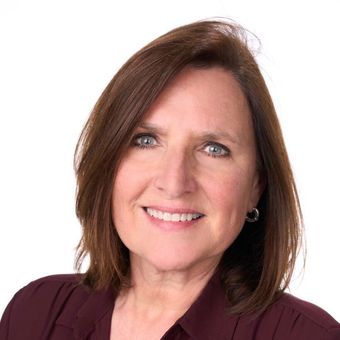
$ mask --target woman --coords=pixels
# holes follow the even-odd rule
[[[318,307],[284,293],[291,277],[300,242],[301,230],[301,216],[298,197],[274,106],[258,67],[247,45],[245,31],[236,25],[219,21],[202,21],[178,28],[155,40],[134,55],[117,73],[99,99],[84,129],[77,147],[75,165],[78,183],[77,214],[83,227],[83,236],[78,248],[77,266],[79,270],[85,256],[89,256],[90,264],[85,274],[51,276],[33,282],[18,292],[8,306],[1,321],[0,339],[210,339],[257,340],[282,339],[331,340],[340,339],[340,325],[329,315]]]

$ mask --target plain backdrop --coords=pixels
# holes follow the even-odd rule
[[[75,182],[72,162],[74,149],[82,127],[100,93],[118,69],[132,54],[151,40],[177,26],[201,19],[213,17],[227,17],[237,21],[259,37],[263,46],[257,58],[275,103],[295,175],[305,219],[307,258],[305,270],[301,275],[301,257],[290,290],[295,295],[319,305],[340,321],[340,265],[340,207],[339,203],[340,181],[339,81],[340,77],[340,28],[338,0],[310,1],[211,0],[131,1],[72,0],[38,1],[0,0],[0,246],[0,315],[15,292],[30,281],[51,274],[73,272],[74,250],[80,237],[80,227],[74,212]]]

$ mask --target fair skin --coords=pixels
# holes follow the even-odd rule
[[[261,193],[261,185],[256,166],[256,153],[255,140],[249,108],[245,97],[232,74],[219,67],[196,69],[188,67],[175,77],[150,108],[142,123],[136,130],[133,140],[118,169],[112,196],[113,219],[120,237],[130,251],[131,275],[132,287],[121,292],[116,301],[111,323],[111,339],[159,339],[175,321],[185,313],[198,296],[215,270],[223,253],[231,244],[241,231],[247,212],[256,206]]]

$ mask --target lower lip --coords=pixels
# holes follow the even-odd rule
[[[144,212],[149,220],[152,224],[160,229],[168,231],[173,231],[186,229],[193,226],[199,222],[203,217],[189,221],[179,222],[169,221],[165,221],[154,217],[150,215],[143,209]]]

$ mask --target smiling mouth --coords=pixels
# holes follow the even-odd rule
[[[203,217],[204,215],[200,213],[172,213],[155,209],[144,207],[143,209],[145,210],[147,214],[151,216],[160,220],[174,222],[186,222],[194,220],[196,220]]]

